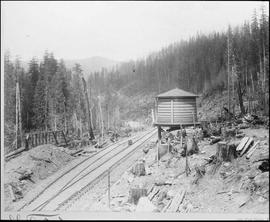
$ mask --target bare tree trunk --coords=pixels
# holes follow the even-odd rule
[[[265,49],[264,42],[263,44],[263,80],[264,84],[262,85],[264,85],[263,89],[264,93],[263,91],[264,96],[263,94],[264,98],[264,112],[267,116],[268,111],[267,109],[267,105],[266,90],[266,64]]]
[[[92,128],[91,118],[90,111],[90,107],[88,95],[86,85],[86,83],[83,77],[82,78],[84,89],[85,96],[87,107],[88,113],[87,118],[88,116],[88,127],[90,139],[94,139],[95,138],[94,135]]]
[[[101,107],[100,96],[98,96],[98,101],[99,105],[100,115],[101,129],[102,141],[103,143],[103,128],[104,128],[103,124],[102,109]]]
[[[245,75],[246,73],[245,77],[246,76],[245,80],[246,78],[245,84],[246,82],[246,88],[248,91],[248,108],[249,112],[251,112],[251,108],[250,93],[250,87],[248,87],[248,78],[247,65],[247,61],[245,64]]]
[[[64,126],[65,134],[67,131],[67,127],[66,114],[66,106],[64,106]]]
[[[19,148],[18,147],[18,120],[19,122],[18,117],[18,95],[19,85],[17,81],[16,83],[16,125],[15,123],[16,131],[16,138],[15,143],[16,141],[15,149]]]
[[[56,115],[55,113],[54,120],[54,131],[58,130],[57,129],[56,119]]]
[[[228,80],[227,78],[228,84],[228,108],[229,112],[231,112],[230,101],[231,100],[230,97],[231,97],[230,92],[230,43],[229,34],[230,34],[228,31],[228,39],[227,43],[228,57],[227,65],[228,67]]]
[[[243,90],[242,90],[240,77],[238,74],[238,90],[237,88],[238,94],[239,102],[241,113],[243,116],[245,113],[245,111],[243,103],[243,97],[242,99],[243,94]]]

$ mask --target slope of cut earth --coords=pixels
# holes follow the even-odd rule
[[[5,199],[4,197],[5,202],[6,210],[11,210],[11,195],[8,188],[8,185],[12,185],[13,189],[18,189],[22,191],[22,196],[26,195],[29,191],[35,188],[40,182],[48,177],[73,160],[75,158],[70,155],[63,150],[65,149],[50,144],[38,146],[28,151],[24,151],[22,154],[4,163],[4,168],[5,176],[4,174]],[[25,172],[32,172],[31,180],[18,180]]]

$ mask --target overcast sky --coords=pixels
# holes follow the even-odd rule
[[[11,55],[19,55],[23,60],[27,60],[35,56],[39,58],[43,55],[45,50],[53,52],[56,58],[75,59],[88,58],[94,56],[100,56],[119,61],[140,58],[169,44],[194,35],[199,32],[204,33],[225,30],[228,24],[235,25],[242,24],[245,20],[250,19],[256,7],[258,11],[263,2],[242,1],[240,2],[178,2],[174,1],[170,2],[133,2],[129,1],[125,2],[93,2],[89,1],[77,2],[66,1],[56,2],[33,1],[29,2],[21,1],[23,2],[1,2],[2,19],[1,20],[2,49],[10,51]],[[268,9],[270,3],[264,2]]]

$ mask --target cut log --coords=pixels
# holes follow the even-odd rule
[[[173,199],[170,205],[166,211],[167,212],[177,212],[178,209],[180,204],[181,204],[184,198],[186,191],[184,190],[180,191],[182,192],[177,193],[175,197]]]
[[[17,199],[14,194],[13,189],[11,185],[8,185],[8,187],[11,198],[11,199],[14,203]]]
[[[22,175],[18,178],[21,182],[21,180],[29,180],[34,183],[34,182],[31,177],[33,174],[34,173],[30,170],[28,170],[22,173],[19,173]]]
[[[247,142],[248,142],[249,138],[250,137],[244,137],[241,141],[239,145],[237,146],[236,151],[241,151],[244,147]]]
[[[239,134],[238,135],[237,133],[236,138],[242,138],[246,135],[243,133]]]
[[[258,142],[254,142],[256,143],[251,147],[247,153],[247,154],[246,158],[249,159],[252,155],[258,146],[258,145],[260,142],[261,141],[256,141]]]
[[[254,142],[252,138],[249,138],[249,139],[243,148],[240,154],[241,157],[247,150],[248,152],[248,148],[250,147],[250,144],[251,146],[253,142]]]
[[[131,188],[129,192],[129,196],[128,201],[129,203],[133,203],[133,204],[137,205],[138,201],[139,201],[140,197],[145,196],[147,196],[147,189],[143,188],[139,188],[135,187],[136,188]]]
[[[220,141],[221,141],[221,137],[215,137],[215,138],[211,140],[210,145],[212,145]]]

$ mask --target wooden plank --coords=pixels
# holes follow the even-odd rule
[[[166,212],[177,212],[178,209],[180,204],[181,204],[184,198],[185,194],[185,190],[180,191],[182,192],[177,193],[175,197],[173,198],[172,202]]]
[[[240,154],[241,157],[245,152],[246,152],[253,141],[253,138],[249,138],[249,139],[243,148]]]
[[[249,138],[250,137],[245,137],[239,142],[241,143],[237,146],[236,151],[241,151],[247,142],[248,142]]]
[[[161,212],[163,213],[167,211],[167,210],[171,204],[173,199],[170,199],[166,206],[163,208]]]
[[[250,149],[247,153],[247,154],[246,158],[249,159],[257,148],[260,142],[261,141],[259,141],[255,142],[255,143]]]
[[[160,189],[156,187],[154,187],[154,188],[150,193],[148,196],[148,197],[151,202],[155,196],[159,193]]]
[[[171,103],[170,114],[171,123],[173,123],[173,101],[171,99]]]

